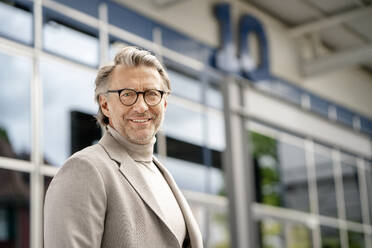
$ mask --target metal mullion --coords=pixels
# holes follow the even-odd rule
[[[94,28],[99,28],[99,20],[96,18],[77,10],[62,4],[55,1],[47,0],[42,0],[42,5],[49,9],[53,10],[63,15],[75,20],[79,21],[79,22],[87,25]],[[41,0],[34,0],[35,2]]]
[[[31,218],[30,223],[30,248],[38,248],[42,247],[42,212],[43,182],[43,178],[40,172],[40,166],[42,159],[42,136],[41,132],[42,128],[41,115],[42,88],[41,84],[40,67],[40,52],[42,48],[42,0],[35,0],[33,5],[34,15],[34,39],[33,62],[33,69],[31,89],[31,112],[32,134],[31,160],[34,165],[34,169],[31,173],[31,177],[30,181],[31,187],[31,204],[30,202],[31,209],[30,214]]]
[[[33,57],[33,48],[28,46],[21,43],[16,42],[11,40],[5,39],[7,38],[0,37],[0,51],[9,55],[14,56],[14,55],[19,56],[25,56],[31,58]]]
[[[1,169],[14,170],[16,171],[29,173],[33,171],[34,169],[34,164],[28,161],[24,161],[19,159],[15,159],[11,158],[3,157],[0,156],[0,167]]]
[[[100,55],[100,66],[104,65],[108,60],[109,37],[108,36],[108,26],[107,28],[108,22],[108,14],[107,3],[103,2],[99,4],[99,35]]]
[[[157,58],[158,58],[161,63],[163,63],[163,59],[161,50],[157,48],[162,45],[162,33],[160,28],[156,27],[152,29],[153,43],[153,49]],[[162,128],[157,134],[157,150],[159,155],[166,157],[167,155],[167,146],[166,135],[165,131]]]
[[[348,244],[347,227],[345,220],[346,220],[345,204],[344,199],[344,193],[342,176],[341,163],[341,155],[339,150],[334,149],[333,151],[332,149],[332,157],[334,173],[335,182],[336,194],[337,207],[338,211],[340,239],[342,248],[349,248]]]
[[[319,214],[318,197],[316,177],[315,164],[314,158],[315,154],[314,149],[314,144],[312,140],[305,140],[305,157],[308,175],[309,199],[310,203],[310,207],[311,213],[316,215],[317,217]],[[313,232],[312,230],[313,247],[318,248],[322,247],[321,246],[321,237],[319,224],[312,227]]]
[[[365,172],[365,163],[363,159],[359,158],[357,158],[358,178],[360,192],[360,196],[362,209],[363,223],[366,224],[371,224],[370,219],[368,205],[367,182],[366,183]],[[365,224],[364,226],[364,236],[365,244],[367,248],[371,248],[371,244],[367,234]]]
[[[97,73],[97,69],[74,61],[69,59],[58,56],[48,52],[42,51],[40,51],[40,58],[43,59],[45,58],[53,60],[59,63],[62,63],[67,64],[74,67],[78,69],[84,70],[90,73]]]

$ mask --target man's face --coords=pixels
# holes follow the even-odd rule
[[[140,94],[135,104],[130,106],[123,105],[120,101],[119,95],[116,93],[109,93],[106,97],[102,95],[100,97],[100,105],[104,114],[109,118],[109,124],[117,131],[131,142],[138,144],[146,144],[150,142],[159,129],[163,119],[167,103],[164,95],[160,103],[155,106],[148,106],[144,100],[143,94]],[[149,89],[166,90],[163,84],[161,76],[155,68],[147,66],[129,67],[118,65],[114,70],[111,79],[110,90],[117,90],[127,88],[139,91],[144,91]]]

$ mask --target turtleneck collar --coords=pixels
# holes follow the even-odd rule
[[[124,146],[128,153],[135,161],[140,162],[150,162],[152,161],[153,151],[154,145],[156,141],[155,137],[147,144],[142,145],[133,143],[124,137],[122,135],[109,125],[107,125],[107,130],[114,138],[116,140],[122,145]]]

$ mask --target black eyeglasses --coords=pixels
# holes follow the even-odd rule
[[[139,94],[143,94],[144,100],[148,106],[154,106],[160,103],[164,94],[169,93],[167,92],[155,89],[149,89],[141,92],[131,89],[123,88],[125,89],[113,90],[109,90],[105,93],[118,93],[120,101],[121,101],[123,105],[128,106],[130,106],[136,103],[138,99]]]

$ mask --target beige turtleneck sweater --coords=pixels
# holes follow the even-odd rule
[[[108,124],[107,129],[111,134],[126,150],[131,158],[135,161],[153,194],[161,210],[174,234],[175,234],[181,247],[185,238],[186,232],[186,225],[180,208],[168,184],[159,170],[153,161],[153,148],[156,141],[155,136],[150,143],[143,145],[132,143],[125,138]]]

